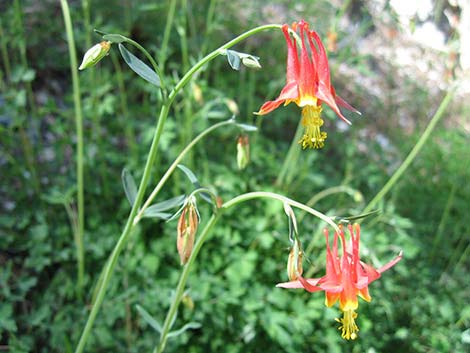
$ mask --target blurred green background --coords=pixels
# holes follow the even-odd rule
[[[92,29],[126,35],[145,46],[163,65],[167,81],[174,84],[199,58],[246,30],[264,23],[289,23],[304,17],[328,44],[332,81],[338,93],[363,113],[361,117],[348,114],[354,125],[347,127],[328,108],[324,109],[328,139],[324,149],[302,151],[299,146],[285,159],[300,119],[300,110],[293,103],[261,118],[253,115],[264,101],[275,98],[285,82],[286,45],[281,31],[262,32],[233,49],[259,56],[263,69],[232,71],[224,56],[217,58],[199,74],[176,100],[162,136],[161,149],[151,183],[152,188],[183,147],[201,130],[236,113],[238,121],[259,126],[258,132],[250,134],[251,164],[241,172],[236,165],[237,129],[218,130],[200,144],[183,162],[197,174],[202,184],[216,191],[224,201],[248,191],[271,190],[305,203],[321,191],[342,185],[347,192],[333,193],[313,205],[327,215],[358,215],[397,169],[421,135],[453,80],[465,83],[464,40],[470,35],[461,24],[468,20],[470,5],[452,1],[417,1],[424,6],[403,15],[399,10],[400,1],[251,1],[177,0],[166,52],[160,49],[170,12],[171,1],[87,0],[69,2],[79,60],[88,48],[102,39]],[[94,68],[80,72],[85,138],[85,296],[77,297],[75,247],[70,223],[76,216],[75,128],[69,58],[62,14],[59,1],[9,0],[0,2],[0,352],[72,352],[83,329],[98,276],[121,231],[130,209],[121,184],[121,171],[126,166],[138,181],[144,166],[161,103],[158,92],[129,69],[116,48]],[[466,352],[470,350],[469,259],[470,150],[469,93],[462,84],[443,118],[414,162],[378,207],[380,213],[362,222],[362,259],[379,267],[403,249],[405,258],[370,287],[373,301],[359,303],[359,339],[351,342],[341,340],[334,317],[340,317],[339,308],[325,308],[323,294],[275,288],[276,283],[287,280],[288,224],[281,203],[253,200],[223,217],[200,253],[174,326],[178,328],[190,321],[202,324],[199,329],[190,330],[168,341],[167,352]],[[143,221],[121,257],[86,350],[90,352],[149,352],[160,336],[139,313],[138,304],[158,321],[163,321],[181,270],[176,249],[176,222]],[[324,241],[321,230],[326,225],[307,215],[298,226],[310,263],[304,262],[305,271],[319,277],[324,274]],[[158,199],[163,200],[192,190],[184,174],[177,170]],[[202,224],[209,218],[210,207],[200,202]]]

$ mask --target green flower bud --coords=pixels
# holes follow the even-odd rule
[[[261,69],[262,67],[257,58],[253,56],[249,55],[242,58],[242,62],[244,66],[249,67],[247,68]]]
[[[290,281],[293,281],[298,279],[298,277],[302,275],[303,270],[302,266],[302,262],[303,254],[297,241],[295,241],[293,246],[290,251],[288,259],[287,268],[288,277]]]
[[[237,144],[237,163],[239,170],[241,170],[245,169],[249,162],[250,158],[249,143],[249,139],[247,135],[242,135],[238,137]]]
[[[83,70],[87,68],[91,67],[98,63],[103,57],[107,55],[111,47],[111,41],[103,41],[97,44],[92,47],[86,52],[84,56],[81,64],[78,70]]]

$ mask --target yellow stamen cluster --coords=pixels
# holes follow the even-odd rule
[[[355,318],[357,317],[357,313],[353,310],[347,310],[343,312],[343,318],[341,319],[336,318],[335,320],[341,324],[337,330],[341,330],[341,334],[342,338],[349,340],[351,339],[353,340],[357,338],[357,333],[359,329],[355,322]]]
[[[322,109],[321,106],[307,105],[302,108],[302,118],[301,123],[305,128],[305,132],[303,136],[299,142],[302,145],[303,149],[308,148],[313,148],[317,149],[322,148],[327,137],[327,133],[320,131],[320,127],[323,125],[323,121],[321,118],[321,113]]]

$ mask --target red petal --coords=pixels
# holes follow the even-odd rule
[[[318,35],[315,31],[311,31],[310,34],[313,38],[318,47],[319,51],[318,56],[317,70],[318,78],[318,86],[317,90],[316,95],[319,99],[329,105],[332,110],[342,119],[347,123],[351,124],[343,115],[339,109],[336,103],[334,90],[331,85],[330,78],[330,73],[329,68],[328,61],[325,49]]]
[[[286,40],[288,52],[287,61],[287,66],[286,79],[287,83],[293,82],[298,80],[300,68],[299,70],[299,64],[297,50],[296,43],[295,39],[291,39],[288,31],[288,27],[285,23],[282,28]]]
[[[335,101],[337,104],[338,105],[356,113],[360,115],[362,113],[353,107],[342,98],[339,96],[335,94],[334,93],[335,100]],[[333,92],[335,91],[334,90],[332,86]]]
[[[303,277],[299,277],[299,280],[281,283],[277,284],[276,287],[285,288],[295,289],[296,288],[303,288],[310,292],[314,292],[322,290],[322,288],[316,286],[316,284],[321,280],[319,279],[309,279],[305,280]]]
[[[274,110],[280,106],[280,105],[286,101],[292,100],[296,100],[298,97],[298,86],[296,82],[291,82],[286,85],[282,90],[279,96],[276,100],[272,101],[265,102],[258,112],[254,114],[260,115],[264,115]]]
[[[399,254],[399,255],[392,260],[388,263],[377,270],[380,273],[382,273],[386,271],[392,267],[402,259],[403,252],[401,250]]]
[[[314,292],[322,290],[322,288],[316,286],[319,280],[314,279],[310,279],[306,280],[302,277],[300,275],[299,279],[304,289],[308,291],[309,292]],[[313,283],[308,283],[311,282]]]
[[[315,96],[315,92],[317,87],[318,81],[317,73],[314,65],[311,60],[307,49],[305,43],[305,34],[308,38],[309,31],[307,22],[299,22],[301,42],[300,68],[299,90],[301,97],[306,96]],[[306,30],[307,34],[304,33]]]
[[[361,261],[360,262],[360,267],[363,273],[363,275],[367,276],[368,280],[368,283],[370,283],[380,278],[381,274],[380,272],[370,265],[367,264]]]

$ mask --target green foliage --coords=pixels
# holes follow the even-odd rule
[[[103,268],[124,225],[131,201],[132,205],[155,128],[156,113],[162,104],[159,77],[145,57],[134,55],[120,43],[126,42],[121,35],[109,34],[103,38],[116,43],[100,63],[80,74],[85,122],[85,199],[86,205],[85,246],[85,297],[76,297],[76,263],[73,230],[76,225],[73,104],[63,24],[56,7],[30,0],[0,5],[0,48],[4,48],[0,65],[0,345],[10,352],[73,352],[90,309]],[[280,202],[253,200],[225,214],[202,249],[193,269],[167,345],[167,352],[344,352],[468,352],[470,312],[468,308],[469,228],[466,218],[470,201],[468,130],[446,123],[441,125],[408,171],[380,206],[380,212],[363,220],[361,251],[368,263],[381,266],[403,249],[405,259],[370,286],[372,303],[359,303],[359,338],[353,342],[344,342],[337,331],[338,308],[325,308],[323,294],[276,288],[275,283],[288,280],[285,271],[289,245],[288,223]],[[98,352],[149,352],[158,341],[159,331],[172,300],[181,269],[176,248],[176,220],[165,221],[183,204],[185,196],[202,185],[226,201],[241,193],[256,190],[274,190],[304,203],[326,188],[344,185],[361,192],[368,201],[378,192],[415,143],[434,105],[431,94],[410,81],[405,88],[416,95],[403,95],[419,127],[412,135],[403,132],[395,119],[384,118],[359,120],[347,131],[335,129],[331,118],[328,144],[323,151],[303,151],[293,157],[283,185],[275,184],[301,114],[297,107],[287,106],[262,119],[252,115],[266,99],[274,98],[285,80],[285,44],[280,30],[251,38],[205,68],[175,101],[160,142],[161,150],[148,189],[154,187],[168,166],[192,138],[219,119],[237,115],[237,127],[214,131],[188,155],[163,189],[125,246],[86,350]],[[108,33],[122,33],[145,46],[154,57],[165,55],[164,83],[171,88],[184,74],[183,66],[191,65],[212,49],[260,22],[268,22],[259,1],[240,7],[239,2],[189,1],[177,8],[166,54],[160,52],[169,8],[168,2],[93,2],[90,15],[76,2],[70,2],[79,55],[87,51],[86,38],[92,37],[92,43],[102,40],[92,29],[101,28]],[[324,275],[325,248],[321,222],[306,215],[298,225],[305,252],[304,269],[316,277]],[[337,11],[328,1],[302,1],[299,6],[283,1],[274,3],[276,15],[296,13],[295,18],[280,18],[279,22],[305,17],[324,37]],[[371,29],[370,13],[354,13],[360,17],[358,34],[338,33],[346,39],[337,53],[329,55],[333,64],[346,63],[366,76],[374,73],[366,58],[357,55],[352,44]],[[314,207],[331,216],[357,216],[364,210],[364,201],[340,192],[318,200]],[[236,140],[240,129],[250,132],[250,164],[241,172],[236,167]],[[384,97],[364,103],[372,113],[394,111]],[[201,223],[207,222],[214,205],[200,203]],[[358,91],[349,93],[357,107],[367,99]],[[468,108],[455,107],[450,117],[468,116]],[[383,145],[366,136],[385,134],[389,140]],[[248,58],[248,67],[259,62],[264,66],[258,71],[239,65]],[[341,76],[333,75],[339,92],[342,87]],[[82,25],[91,14],[92,24],[88,29]],[[213,203],[212,194],[198,193]]]

